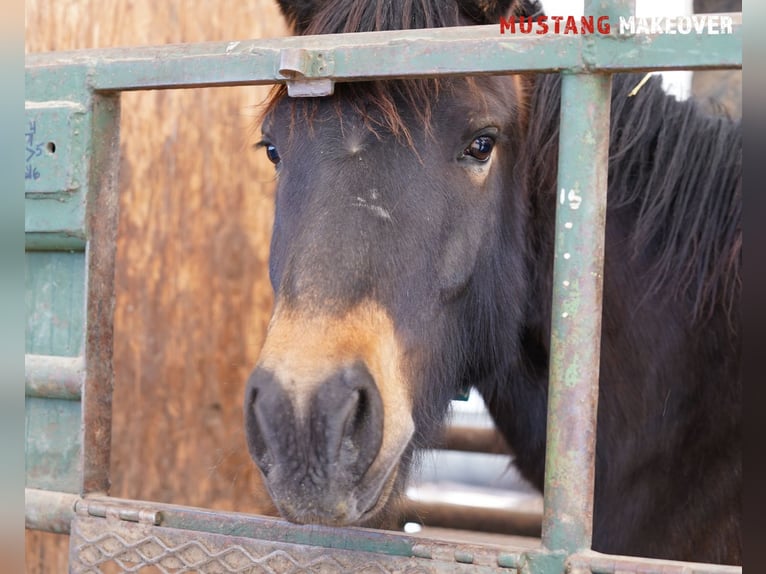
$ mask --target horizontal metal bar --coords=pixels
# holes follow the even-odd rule
[[[71,522],[78,512],[91,516],[103,515],[130,521],[136,519],[146,524],[158,522],[163,527],[245,537],[277,542],[308,545],[347,550],[356,550],[383,554],[424,558],[448,562],[462,562],[470,560],[472,564],[519,568],[533,557],[547,554],[544,549],[504,548],[494,545],[457,543],[390,532],[359,528],[338,528],[295,525],[273,518],[221,511],[214,511],[168,504],[97,496],[82,498],[77,495],[26,488],[26,528],[68,534]],[[618,572],[640,572],[644,574],[741,574],[741,567],[608,555],[588,551],[573,555],[567,560],[568,572],[591,571],[595,574],[614,574]],[[140,520],[149,515],[150,520]]]
[[[641,574],[742,574],[742,566],[719,565],[703,563],[695,563],[626,556],[608,555],[592,551],[588,551],[570,556],[567,561],[568,571],[585,571],[594,574],[616,574],[637,572]]]
[[[81,252],[85,250],[87,242],[82,232],[80,235],[73,234],[66,232],[42,232],[26,231],[25,236],[25,251],[60,251]]]
[[[569,71],[614,72],[624,70],[656,70],[726,68],[741,68],[742,27],[740,14],[725,14],[733,20],[732,34],[713,34],[693,31],[688,34],[617,34],[618,25],[614,22],[611,34],[501,34],[499,25],[363,33],[126,48],[115,48],[26,55],[27,74],[35,74],[49,68],[71,68],[69,72],[88,78],[91,88],[97,91],[116,91],[283,83],[294,80],[294,74],[280,74],[283,50],[301,49],[306,64],[302,80],[360,81],[376,78],[432,77],[447,75],[480,75],[530,71],[539,72]],[[333,63],[329,66],[311,64],[315,60]]]
[[[82,395],[82,387],[85,375],[85,362],[83,357],[68,357],[25,354],[25,390],[26,396],[45,398],[79,400]]]
[[[98,496],[90,496],[77,503],[78,512],[94,515],[107,513],[109,508],[121,508],[123,514],[129,513],[129,509],[140,509],[146,514],[156,513],[161,527],[244,537],[276,542],[316,546],[331,549],[352,550],[397,556],[408,556],[450,562],[460,562],[470,558],[470,563],[485,566],[497,566],[518,560],[523,548],[506,548],[490,544],[469,544],[450,542],[393,532],[353,527],[337,528],[314,525],[297,525],[275,518],[142,501],[120,499]]]
[[[38,237],[38,241],[47,241],[52,244],[70,244],[83,241],[86,236],[85,213],[85,201],[83,193],[79,191],[74,193],[47,194],[27,193],[25,204],[25,230],[27,234],[34,233]]]
[[[76,494],[25,488],[25,528],[56,533],[69,533],[71,521],[75,516],[75,506],[81,498]]]
[[[472,531],[497,533],[539,538],[541,534],[542,514],[532,512],[522,512],[504,509],[492,508],[486,508],[457,504],[424,502],[407,499],[402,506],[401,517],[401,522],[413,522],[429,526],[459,529]]]
[[[443,436],[437,448],[444,450],[450,450],[468,452],[475,452],[491,454],[511,455],[511,451],[502,435],[493,427],[487,428],[451,425],[445,428]]]

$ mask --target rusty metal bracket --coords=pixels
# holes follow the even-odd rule
[[[320,51],[301,48],[283,48],[280,53],[279,74],[285,77],[289,97],[318,97],[332,95],[334,90],[334,81],[328,77],[334,73],[334,60],[331,54]]]

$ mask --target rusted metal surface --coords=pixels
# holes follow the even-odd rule
[[[86,85],[63,87],[62,83],[76,81],[78,75],[71,75],[60,83],[56,74],[48,74],[39,83],[27,76],[25,109],[26,119],[25,146],[26,154],[25,177],[25,234],[27,250],[69,250],[82,251],[85,246],[85,212],[90,152],[92,144],[90,126],[89,94]]]
[[[25,190],[29,194],[77,190],[84,182],[86,175],[83,169],[83,163],[78,159],[84,154],[87,140],[85,134],[86,109],[78,102],[57,101],[35,102],[27,103],[26,108],[30,118],[27,124],[26,141]]]
[[[76,494],[27,488],[25,488],[25,528],[57,533],[69,533],[71,522],[75,515],[75,505],[81,498]]]
[[[92,137],[94,148],[90,166],[87,217],[88,248],[87,255],[88,260],[85,352],[87,372],[83,395],[83,438],[82,493],[109,493],[113,372],[112,368],[115,264],[118,206],[119,128],[120,110],[119,93],[109,96],[95,95],[92,102]]]
[[[79,370],[78,361],[82,353],[85,328],[83,314],[85,295],[85,259],[82,253],[55,252],[51,253],[34,252],[26,254],[26,288],[25,301],[27,322],[26,326],[25,385],[27,390],[25,404],[25,452],[26,486],[75,493],[79,491],[82,452],[81,429],[82,424],[80,404],[77,400],[82,374]]]
[[[37,74],[56,66],[64,73],[87,77],[88,85],[95,91],[122,91],[148,89],[282,83],[295,80],[295,70],[284,68],[288,75],[279,72],[283,50],[304,50],[306,54],[320,55],[333,63],[332,68],[315,65],[301,66],[302,80],[323,79],[337,81],[352,81],[379,78],[493,74],[517,71],[562,71],[611,72],[625,70],[741,68],[741,16],[733,14],[733,34],[636,34],[619,36],[615,33],[610,35],[501,35],[499,26],[470,26],[436,30],[417,30],[295,37],[272,40],[257,40],[123,49],[89,50],[27,56],[27,74]]]
[[[293,97],[314,97],[331,95],[334,90],[334,84],[330,77],[334,70],[334,61],[331,55],[327,56],[321,51],[313,51],[302,48],[285,48],[280,53],[280,61],[278,71],[283,77],[290,78],[286,82],[289,95]]]
[[[506,548],[493,544],[449,542],[367,529],[293,525],[277,519],[149,502],[97,497],[81,498],[75,495],[26,489],[27,526],[55,532],[68,532],[72,526],[72,572],[111,572],[116,567],[123,571],[139,571],[150,564],[165,572],[237,572],[241,571],[272,572],[324,571],[329,572],[508,572],[512,573],[561,572],[560,554],[527,547]],[[596,574],[741,574],[742,567],[712,565],[608,555],[587,551],[570,556],[565,563],[566,572],[592,572]]]
[[[611,77],[596,75],[564,75],[562,79],[562,96],[557,213],[553,281],[553,292],[543,532],[544,545],[551,550],[577,551],[591,546],[594,471],[600,342],[608,141]]]
[[[80,485],[82,448],[81,436],[82,420],[80,403],[74,400],[31,397],[25,397],[25,464],[26,476],[25,483],[27,487],[77,493]]]
[[[321,547],[300,545],[281,542],[266,542],[248,538],[187,531],[119,521],[106,525],[104,519],[84,518],[78,517],[73,523],[70,548],[72,574],[84,573],[111,572],[116,568],[123,572],[137,572],[148,566],[153,566],[160,572],[186,573],[249,572],[278,573],[321,572],[342,574],[363,572],[423,574],[441,572],[464,573],[514,572],[496,564],[488,565],[476,564],[477,556],[453,551],[447,559],[375,554],[366,552],[337,549],[330,551]]]
[[[49,252],[27,252],[25,258],[25,297],[26,317],[25,354],[67,357],[74,357],[82,355],[85,326],[83,311],[85,303],[85,259],[83,253]]]
[[[82,357],[64,357],[27,354],[25,358],[25,395],[35,397],[80,400],[85,372],[85,364]]]
[[[216,512],[172,505],[97,497],[91,497],[77,502],[77,515],[72,528],[72,557],[76,568],[96,568],[103,563],[130,569],[143,565],[178,564],[177,568],[187,567],[192,571],[216,572],[223,549],[238,547],[237,568],[269,565],[273,572],[292,572],[307,568],[330,572],[358,572],[362,571],[389,572],[507,572],[521,564],[525,548],[514,550],[495,545],[448,542],[370,529],[295,525],[277,519],[227,512]],[[202,552],[193,563],[177,554],[190,546],[198,547]],[[137,547],[164,547],[156,553],[136,555]],[[283,564],[270,564],[275,552],[292,557]]]

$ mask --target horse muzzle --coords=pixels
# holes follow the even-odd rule
[[[309,385],[302,384],[296,379],[260,366],[255,369],[248,382],[245,405],[245,422],[249,452],[262,473],[271,496],[282,516],[293,522],[346,525],[362,523],[384,506],[396,478],[399,458],[406,445],[387,456],[381,453],[384,435],[384,407],[381,395],[370,372],[362,361],[356,361],[339,368],[319,382]]]

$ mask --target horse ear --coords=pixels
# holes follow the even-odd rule
[[[542,14],[543,12],[542,6],[539,0],[458,0],[458,5],[463,12],[477,24],[481,25],[492,24],[497,24],[501,17],[508,18],[513,15],[526,16],[532,16]]]
[[[318,2],[310,0],[277,0],[278,5],[288,24],[294,33],[299,35],[304,32],[319,7],[317,6]]]

